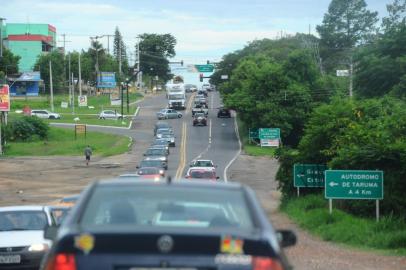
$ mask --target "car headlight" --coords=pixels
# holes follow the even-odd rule
[[[160,177],[156,176],[154,178],[155,183],[156,181],[157,183],[160,179]]]
[[[32,244],[28,249],[28,251],[33,252],[39,252],[44,251],[49,249],[49,245],[44,243],[40,243],[42,244]]]

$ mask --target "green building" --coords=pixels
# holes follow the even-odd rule
[[[56,49],[56,28],[49,24],[14,23],[8,23],[2,26],[2,36],[4,45],[14,54],[20,56],[21,58],[19,62],[19,71],[22,72],[33,71],[35,63],[39,55]]]

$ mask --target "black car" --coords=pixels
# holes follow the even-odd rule
[[[282,269],[290,269],[282,248],[296,244],[296,237],[291,231],[275,231],[269,222],[254,193],[249,187],[234,183],[210,183],[198,181],[127,181],[113,179],[93,183],[83,193],[81,200],[56,233],[53,227],[46,228],[45,236],[54,240],[53,244],[44,261],[41,269],[114,269],[118,270],[143,269],[239,269],[243,270]]]
[[[217,117],[220,118],[231,118],[231,111],[228,109],[224,108],[220,108],[217,114]]]
[[[207,118],[205,113],[201,112],[196,112],[193,116],[193,126],[201,125],[206,126],[207,126]]]

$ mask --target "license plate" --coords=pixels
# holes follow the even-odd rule
[[[0,256],[0,264],[7,264],[20,263],[21,261],[21,256],[19,255],[9,255],[5,256]]]

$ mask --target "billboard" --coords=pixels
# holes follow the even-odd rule
[[[115,72],[99,72],[97,78],[97,88],[114,88],[116,87],[116,83]]]
[[[10,110],[10,95],[9,86],[7,85],[2,85],[0,89],[0,111],[5,112],[11,111]]]

